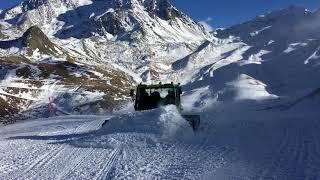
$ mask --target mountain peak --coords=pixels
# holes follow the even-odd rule
[[[27,48],[27,55],[31,56],[35,53],[33,52],[38,52],[42,54],[44,54],[56,56],[61,55],[63,54],[62,50],[53,43],[50,40],[38,26],[32,26],[23,34],[22,39],[22,45]]]
[[[151,15],[156,15],[162,19],[167,20],[173,19],[176,17],[180,17],[181,15],[181,13],[167,0],[146,0],[144,3],[147,10]]]
[[[97,0],[27,0],[1,14],[0,21],[4,21],[8,28],[7,29],[18,27],[24,32],[30,27],[36,25],[40,27],[43,31],[51,37],[62,39],[74,38],[79,39],[89,38],[93,36],[102,36],[106,37],[110,40],[119,40],[130,41],[135,40],[147,42],[156,40],[157,41],[184,42],[193,40],[198,41],[206,38],[211,35],[205,31],[203,27],[195,22],[190,18],[178,10],[167,0],[111,0],[107,1]]]
[[[256,44],[256,42],[262,42],[261,46],[265,44],[272,40],[284,42],[282,43],[297,41],[301,41],[305,39],[309,39],[318,38],[320,35],[317,30],[319,26],[319,17],[315,16],[315,13],[309,11],[303,7],[294,5],[292,5],[287,8],[279,10],[273,11],[265,15],[261,16],[249,21],[231,27],[223,31],[219,31],[217,36],[221,38],[227,38],[231,36],[241,37],[241,39],[250,44]],[[263,39],[263,41],[257,40],[258,39]]]
[[[22,2],[22,5],[25,7],[23,8],[30,9],[34,9],[48,2],[50,0],[26,0]]]
[[[34,36],[40,38],[46,35],[42,32],[42,30],[37,26],[33,26],[29,28],[23,35],[25,37],[29,37]]]

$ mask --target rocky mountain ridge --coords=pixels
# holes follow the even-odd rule
[[[19,54],[19,58],[37,64],[35,69],[39,68],[39,64],[55,64],[59,62],[75,64],[69,66],[80,66],[91,68],[98,67],[104,71],[110,72],[104,78],[122,79],[120,84],[113,82],[102,92],[113,100],[126,100],[127,93],[123,87],[127,89],[139,82],[182,82],[184,86],[186,99],[190,96],[189,107],[208,107],[221,102],[225,103],[241,99],[249,100],[268,99],[273,103],[278,104],[300,98],[320,87],[317,82],[309,79],[316,79],[319,74],[319,44],[320,35],[318,31],[319,11],[311,12],[302,7],[294,6],[259,16],[253,20],[211,33],[205,31],[203,27],[178,10],[168,0],[115,0],[106,2],[97,0],[70,0],[66,1],[52,0],[29,0],[2,12],[0,16],[1,39],[0,45],[6,45],[6,48],[0,47],[0,54],[7,59],[17,59],[14,55]],[[24,37],[29,37],[25,47],[31,47],[29,52],[23,48],[16,48],[13,42]],[[1,80],[7,84],[14,83],[9,73],[16,74],[11,71],[6,71]],[[108,94],[111,87],[122,89],[117,96]],[[87,73],[83,73],[70,71],[71,76],[85,77]],[[64,91],[56,90],[60,92],[51,95],[60,98]],[[66,81],[62,78],[58,81],[63,85]],[[245,92],[252,92],[255,96],[250,96]],[[57,82],[55,78],[51,77],[50,81]],[[94,92],[99,94],[100,90]]]

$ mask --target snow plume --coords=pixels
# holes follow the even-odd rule
[[[116,117],[109,120],[108,124],[103,131],[109,134],[125,134],[129,132],[134,132],[142,134],[150,134],[165,140],[186,140],[193,135],[193,131],[188,122],[184,119],[182,117],[175,106],[168,106],[161,108],[140,113],[129,113],[119,116],[121,117]]]
[[[210,17],[208,17],[208,18],[204,20],[199,22],[206,30],[210,32],[214,30],[214,29],[210,24],[210,23],[213,19]]]

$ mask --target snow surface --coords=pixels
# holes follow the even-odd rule
[[[268,86],[259,81],[249,76],[244,74],[240,74],[237,79],[238,80],[227,83],[228,88],[233,89],[234,89],[236,96],[235,94],[235,99],[238,100],[249,100],[247,99],[256,100],[261,100],[271,98],[277,98],[277,96],[276,95],[272,95],[266,91],[266,86]]]
[[[273,26],[268,26],[266,27],[265,27],[257,31],[250,33],[251,36],[255,36],[268,29],[272,27]]]
[[[231,179],[235,177],[243,179],[319,179],[320,164],[318,151],[320,140],[318,113],[309,113],[299,114],[299,108],[285,113],[277,111],[257,111],[258,107],[245,103],[236,105],[237,108],[226,107],[226,105],[201,113],[202,119],[202,124],[199,131],[195,133],[173,106],[140,113],[123,113],[110,116],[68,116],[22,122],[0,128],[0,179]],[[100,128],[104,120],[109,120],[104,127]]]

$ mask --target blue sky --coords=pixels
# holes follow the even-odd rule
[[[20,2],[22,2],[22,0],[0,0],[0,8],[3,9],[9,8],[15,5]]]
[[[214,27],[227,27],[231,25],[239,23],[250,19],[258,15],[263,14],[267,12],[272,10],[284,8],[290,6],[291,4],[300,5],[312,10],[320,8],[320,0],[196,0],[171,0],[172,3],[179,9],[196,20],[197,21],[205,21],[210,25]],[[16,4],[22,0],[0,0],[0,8],[3,9],[8,8]]]
[[[197,21],[207,21],[211,26],[216,27],[225,27],[249,20],[259,15],[264,14],[272,10],[274,10],[288,7],[293,4],[302,6],[308,9],[313,10],[320,8],[320,0],[197,0],[171,0],[176,7],[187,14],[192,17]]]

